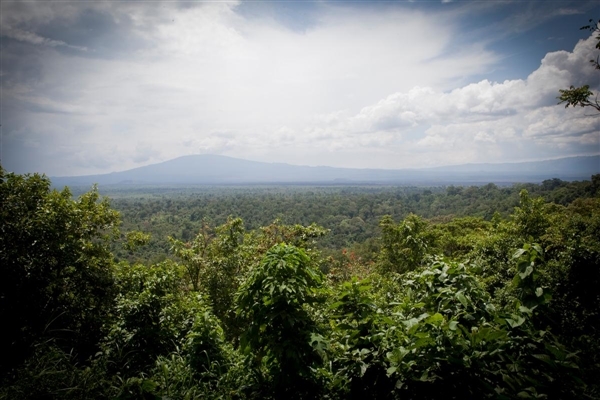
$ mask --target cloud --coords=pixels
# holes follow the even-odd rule
[[[567,109],[556,105],[558,90],[573,84],[595,83],[592,89],[600,93],[600,83],[596,72],[587,61],[595,50],[596,39],[592,36],[577,44],[572,52],[560,51],[547,54],[541,62],[539,68],[523,80],[510,80],[500,83],[485,80],[446,92],[441,92],[429,87],[416,87],[406,92],[394,93],[352,115],[333,113],[322,118],[323,123],[311,129],[314,138],[333,140],[337,137],[344,137],[348,147],[361,145],[365,136],[372,138],[370,146],[390,146],[402,154],[427,150],[439,155],[437,164],[448,163],[451,159],[447,153],[455,151],[459,147],[472,154],[462,162],[502,161],[516,154],[511,146],[522,146],[529,142],[532,157],[543,157],[553,146],[576,154],[587,144],[596,144],[595,152],[600,150],[600,120],[597,115],[589,115],[580,109]],[[494,144],[494,158],[490,160],[487,148]]]
[[[64,42],[59,40],[55,40],[43,37],[37,34],[16,28],[12,28],[8,27],[7,29],[3,30],[2,35],[9,38],[23,42],[29,43],[35,45],[51,46],[52,47],[63,46],[83,51],[87,51],[86,47],[70,45]]]
[[[226,2],[174,3],[67,2],[34,6],[28,3],[3,5],[3,34],[13,39],[3,49],[3,108],[11,110],[10,121],[2,125],[12,153],[30,163],[11,161],[25,172],[35,168],[54,175],[111,172],[193,153],[218,153],[245,158],[303,164],[394,168],[527,157],[578,153],[596,143],[594,120],[579,111],[555,106],[557,89],[593,81],[595,70],[587,71],[591,40],[579,43],[573,52],[550,52],[527,79],[496,82],[481,80],[465,84],[501,62],[499,56],[485,47],[486,37],[464,44],[457,13],[406,7],[357,7],[340,3],[313,3],[310,22],[298,29],[285,25],[286,18],[276,18],[269,14],[244,14],[241,9],[252,5]]]
[[[160,151],[156,150],[150,143],[144,142],[138,142],[135,148],[135,152],[132,158],[134,162],[139,163],[148,162],[146,161],[156,160],[159,155],[160,155]]]

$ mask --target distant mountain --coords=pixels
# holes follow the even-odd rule
[[[565,180],[585,180],[600,172],[600,155],[573,157],[535,162],[488,164],[469,164],[430,168],[389,170],[383,169],[361,169],[299,166],[281,163],[269,163],[252,161],[217,155],[189,155],[160,163],[109,174],[51,178],[54,186],[90,185],[96,183],[100,185],[121,185],[212,184],[298,184],[302,183],[329,184],[420,184],[424,185],[467,184],[530,182],[540,182],[546,179],[557,178]]]

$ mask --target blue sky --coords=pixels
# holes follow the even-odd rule
[[[51,176],[95,174],[122,170],[192,154],[219,154],[259,161],[366,168],[409,168],[480,162],[516,162],[600,153],[600,116],[589,109],[565,109],[555,104],[559,89],[588,83],[596,94],[600,91],[600,73],[587,61],[600,53],[590,32],[578,30],[591,19],[600,19],[598,1],[414,1],[258,1],[48,2],[2,1],[0,8],[2,167],[15,172],[43,172]]]

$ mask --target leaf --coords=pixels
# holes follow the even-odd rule
[[[519,311],[520,311],[529,315],[533,314],[532,313],[532,309],[530,308],[528,308],[524,306],[519,306]]]
[[[424,332],[414,344],[414,348],[420,348],[435,345],[435,340],[426,334]]]
[[[549,344],[546,344],[545,346],[547,350],[551,352],[554,357],[560,361],[561,361],[565,360],[567,355],[564,351],[557,347]]]
[[[522,391],[517,394],[518,399],[519,398],[532,398],[532,397],[529,393],[525,391]]]
[[[496,311],[496,307],[491,303],[487,303],[485,307],[486,311],[489,313],[495,313]]]
[[[439,326],[442,321],[443,323],[444,318],[443,317],[440,313],[437,313],[429,317],[425,320],[425,322],[433,325]]]
[[[456,295],[456,297],[463,306],[467,307],[468,305],[467,299],[466,298],[462,292],[458,292]]]
[[[425,382],[430,380],[429,375],[428,377],[429,372],[427,369],[421,376],[419,379],[421,381]]]
[[[506,319],[507,323],[512,327],[510,328],[515,328],[520,326],[524,323],[526,319],[525,318],[521,316],[516,316],[514,315],[512,316],[517,318],[515,319],[508,318]]]
[[[545,354],[534,354],[533,357],[534,357],[545,362],[546,363],[553,366],[554,364],[551,357],[549,355]]]
[[[519,258],[528,250],[523,249],[519,249],[514,253],[513,258]]]
[[[362,363],[360,368],[361,370],[360,376],[362,377],[365,374],[368,367],[368,365],[364,363]]]
[[[330,309],[336,309],[346,304],[346,303],[342,301],[337,301],[339,302],[336,302],[330,305]]]
[[[537,297],[538,297],[542,296],[543,292],[543,289],[540,287],[538,287],[535,292],[536,296]]]
[[[524,272],[520,273],[519,274],[520,278],[523,279],[524,279],[530,275],[533,271],[533,267],[530,265],[528,265]]]
[[[482,328],[480,331],[480,335],[482,340],[484,340],[488,342],[492,342],[497,340],[501,338],[505,338],[507,334],[506,331],[502,330],[487,328]]]
[[[416,318],[411,318],[411,319],[404,321],[402,321],[405,326],[409,329],[418,324],[419,322],[420,321]]]
[[[450,321],[450,323],[448,325],[449,329],[453,331],[457,329],[458,321]]]

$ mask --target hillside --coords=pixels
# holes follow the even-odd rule
[[[485,183],[541,182],[546,179],[555,178],[566,180],[583,180],[600,171],[600,155],[584,156],[534,162],[491,164],[467,164],[432,168],[387,170],[383,169],[361,169],[301,166],[279,163],[268,163],[252,161],[217,155],[190,155],[155,164],[124,171],[98,175],[52,178],[54,186],[73,185],[88,185],[96,183],[102,185],[125,184],[229,184],[282,183],[323,183],[327,184],[346,183],[430,184]]]

